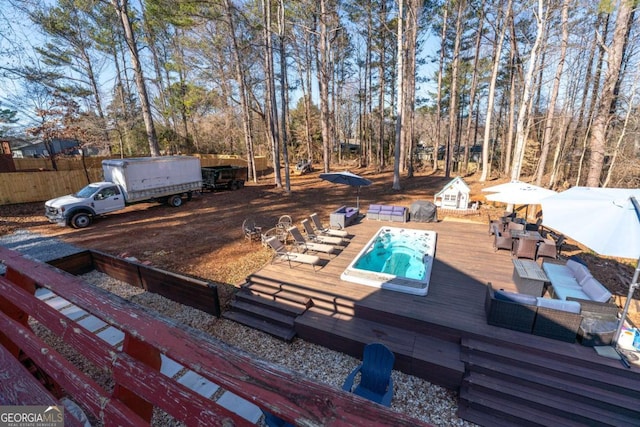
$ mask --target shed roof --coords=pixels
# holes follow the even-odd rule
[[[440,191],[435,194],[436,197],[446,192],[451,189],[455,188],[459,191],[468,193],[471,191],[468,185],[464,181],[461,177],[456,177],[444,186]]]

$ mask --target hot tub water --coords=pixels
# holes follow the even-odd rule
[[[340,279],[352,282],[417,295],[427,295],[433,259],[435,252],[436,232],[393,227],[382,227],[365,246],[342,274]]]

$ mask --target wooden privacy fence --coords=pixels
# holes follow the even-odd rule
[[[39,159],[13,159],[17,172],[0,173],[0,205],[36,202],[42,202],[57,197],[76,192],[89,183],[80,159],[57,159],[58,172],[51,170],[51,163],[49,159]],[[246,166],[246,160],[235,156],[224,156],[200,155],[202,167],[225,165]],[[92,158],[86,157],[85,162],[88,168],[88,174],[91,182],[101,181],[103,177],[101,162],[104,158]],[[258,171],[265,171],[268,167],[265,157],[256,158],[256,167]]]
[[[208,335],[151,312],[97,287],[88,285],[78,278],[46,264],[25,258],[19,253],[0,247],[0,258],[6,267],[6,275],[0,278],[0,353],[4,357],[9,353],[17,358],[23,353],[57,386],[52,390],[64,390],[71,398],[105,425],[149,425],[154,406],[188,425],[251,425],[248,421],[213,400],[190,389],[172,378],[161,373],[161,354],[177,362],[221,387],[290,422],[307,426],[374,426],[379,425],[414,426],[426,424],[336,388],[313,382],[299,375],[225,344]],[[124,333],[124,345],[120,348],[107,343],[84,327],[35,296],[37,288],[44,288]],[[45,326],[52,333],[98,368],[111,374],[115,383],[113,392],[108,392],[35,334],[29,328],[29,317]],[[13,378],[6,378],[2,383],[21,384],[20,377],[27,371],[12,369]],[[44,404],[34,401],[39,397],[48,402],[52,397],[41,392],[42,396],[30,396],[30,404]],[[16,395],[14,405],[26,404]]]
[[[89,183],[83,170],[66,170],[64,171],[11,172],[9,173],[0,173],[0,205],[12,204],[44,201],[64,195],[76,192]],[[89,173],[90,180],[93,182],[102,180],[102,169],[90,169]]]

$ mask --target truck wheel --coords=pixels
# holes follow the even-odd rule
[[[182,198],[178,195],[173,195],[175,196],[170,196],[168,200],[168,204],[173,207],[180,207],[182,204]]]
[[[78,213],[73,216],[71,220],[71,224],[74,228],[78,228],[79,229],[84,228],[90,225],[91,223],[91,218],[88,214],[84,213]]]
[[[240,187],[239,186],[237,182],[233,182],[230,187],[231,190],[236,190]]]

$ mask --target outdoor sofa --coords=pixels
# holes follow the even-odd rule
[[[576,338],[583,346],[610,345],[617,326],[619,308],[616,304],[604,302],[598,302],[570,297],[565,300],[539,297],[500,290],[494,290],[489,283],[486,290],[485,307],[488,324],[518,331],[574,343]]]
[[[408,211],[406,207],[391,205],[371,204],[367,212],[367,218],[371,219],[388,221],[397,222],[406,222],[408,215]]]
[[[540,297],[501,290],[494,290],[490,283],[486,287],[485,308],[488,324],[527,333],[568,342],[575,342],[577,337],[579,328],[583,319],[581,312],[581,305],[576,301],[566,301]]]
[[[563,300],[567,300],[570,297],[574,299],[600,302],[605,304],[611,300],[612,294],[598,281],[594,278],[587,267],[575,259],[569,259],[565,264],[561,264],[554,262],[544,261],[542,267],[548,278],[551,284],[553,297]]]
[[[359,209],[353,207],[341,206],[341,207],[330,213],[330,227],[332,228],[343,229],[357,221],[359,213]]]

